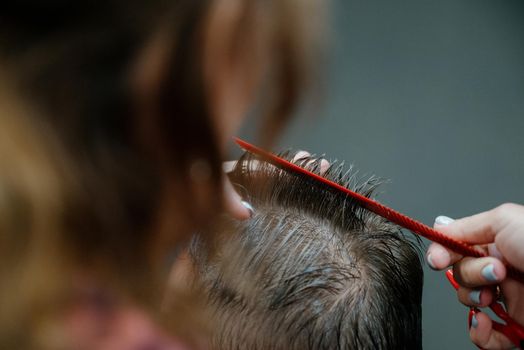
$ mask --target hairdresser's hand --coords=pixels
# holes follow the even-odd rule
[[[224,195],[226,203],[226,210],[234,217],[241,220],[248,219],[252,215],[254,210],[250,203],[243,200],[233,187],[226,175],[224,182]],[[294,157],[292,162],[299,162],[312,155],[309,152],[303,151],[298,151]],[[236,165],[237,161],[228,161],[223,163],[223,171],[227,173],[231,172]],[[326,159],[320,159],[320,174],[323,174],[329,168],[330,164]]]
[[[244,220],[249,219],[252,215],[254,210],[250,203],[243,200],[233,187],[230,181],[226,176],[224,179],[224,191],[225,207],[227,211],[231,215],[235,218],[240,220]]]
[[[508,309],[508,315],[524,326],[524,285],[505,276],[507,272],[503,262],[504,261],[524,272],[524,206],[513,204],[505,204],[489,211],[454,221],[446,217],[438,217],[435,222],[435,228],[450,236],[469,243],[478,245],[487,251],[491,257],[479,258],[465,258],[435,243],[431,244],[428,250],[427,259],[430,266],[438,271],[453,265],[455,279],[461,286],[458,291],[458,298],[464,305],[485,307],[491,303],[495,297],[494,285],[499,285]],[[473,342],[484,349],[512,349],[512,343],[502,334],[492,329],[492,321],[485,313],[477,313],[473,320],[470,335]]]

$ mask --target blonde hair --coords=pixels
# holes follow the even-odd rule
[[[32,347],[31,342],[57,349],[57,343],[63,336],[56,333],[57,329],[55,317],[59,315],[71,268],[61,239],[62,233],[61,214],[64,210],[64,200],[63,193],[65,174],[59,168],[59,149],[52,147],[50,140],[45,140],[45,134],[35,120],[28,117],[34,113],[22,105],[7,87],[6,81],[2,81],[0,89],[0,188],[0,344],[9,348],[19,348]]]
[[[13,72],[11,81],[1,81],[0,105],[0,346],[20,346],[22,341],[55,348],[66,339],[56,322],[75,294],[74,277],[80,271],[85,271],[106,289],[130,300],[157,315],[169,265],[166,256],[195,229],[211,224],[222,207],[221,155],[204,85],[201,28],[214,1],[181,0],[80,2],[54,1],[35,16],[33,11],[41,2],[34,3],[11,7],[0,14],[0,68]],[[292,113],[306,82],[310,66],[308,51],[317,26],[306,26],[318,12],[314,0],[241,1],[242,11],[230,55],[244,54],[246,44],[262,31],[268,32],[271,69],[265,84],[268,99],[265,122],[262,127],[265,140],[271,140]],[[166,46],[159,80],[148,97],[147,110],[136,109],[139,97],[130,82],[131,68],[145,48],[161,31]],[[195,165],[204,176],[194,176]]]

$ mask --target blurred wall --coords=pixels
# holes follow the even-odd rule
[[[310,116],[295,120],[280,141],[280,146],[304,149],[353,163],[365,173],[373,173],[392,180],[382,190],[381,201],[430,225],[438,214],[460,217],[483,211],[508,201],[524,203],[524,1],[448,0],[408,0],[402,1],[380,0],[333,0],[329,61],[325,68],[325,81],[321,83],[324,94],[321,107]],[[458,302],[443,273],[434,272],[426,268],[423,309],[424,349],[477,349],[469,341],[466,324],[467,309]]]

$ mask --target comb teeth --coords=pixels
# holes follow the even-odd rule
[[[343,193],[353,198],[363,207],[410,231],[431,241],[438,243],[447,248],[463,256],[476,257],[485,257],[487,254],[466,243],[447,236],[440,232],[384,205],[376,201],[366,197],[347,188],[301,167],[238,138],[234,138],[235,142],[243,149],[274,165],[284,170],[305,175],[312,179]],[[524,284],[524,274],[511,266],[506,265],[508,276]]]

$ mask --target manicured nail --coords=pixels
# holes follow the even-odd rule
[[[492,282],[498,281],[498,278],[494,270],[494,266],[493,264],[489,264],[482,269],[481,273],[482,275],[487,281]]]
[[[438,216],[435,220],[435,224],[438,225],[448,225],[453,222],[455,221],[455,220],[449,217],[445,216]]]
[[[434,270],[437,270],[432,260],[431,254],[428,254],[426,258],[427,261],[430,268]]]
[[[473,315],[471,321],[471,325],[473,328],[477,328],[478,324],[478,319],[477,321],[476,315]]]
[[[479,290],[474,290],[469,293],[469,298],[474,304],[479,305],[481,301],[480,302],[481,291]]]
[[[254,210],[253,206],[249,203],[245,201],[241,201],[241,203],[250,213],[251,218],[254,214]]]
[[[472,319],[475,314],[475,310],[474,308],[470,308],[468,314],[468,329],[471,329],[472,323]]]
[[[304,151],[298,151],[295,155],[293,159],[293,162],[296,162],[303,159],[308,157],[312,155],[308,152]]]

